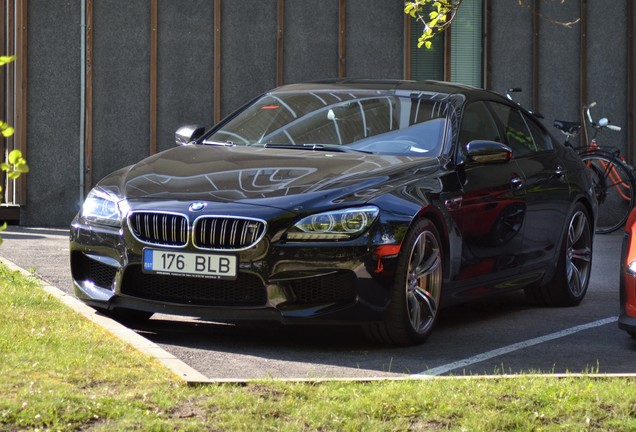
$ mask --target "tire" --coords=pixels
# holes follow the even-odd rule
[[[592,241],[593,237],[592,226],[587,210],[581,203],[577,203],[567,221],[567,227],[562,240],[556,269],[553,279],[545,285],[528,289],[526,293],[529,298],[540,305],[555,306],[576,306],[582,301],[586,293],[589,282],[592,265]]]
[[[596,153],[581,154],[581,158],[589,169],[598,203],[598,214],[595,232],[601,234],[609,233],[615,231],[624,225],[635,202],[636,180],[630,167],[612,154]]]
[[[443,274],[443,253],[438,231],[433,223],[427,219],[421,219],[411,228],[404,239],[398,259],[395,278],[391,288],[391,300],[384,321],[366,327],[365,332],[370,339],[387,344],[406,346],[423,343],[430,335],[438,317],[441,297]]]

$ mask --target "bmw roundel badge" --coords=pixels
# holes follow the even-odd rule
[[[206,203],[200,202],[195,202],[191,204],[190,203],[189,210],[193,212],[197,212],[201,211],[206,207]]]

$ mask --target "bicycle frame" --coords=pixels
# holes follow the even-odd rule
[[[591,110],[597,103],[593,102],[585,107],[584,107],[591,127],[594,128],[594,133],[585,151],[587,153],[599,152],[610,153],[610,152],[605,151],[597,144],[597,136],[600,130],[604,128],[607,128],[614,131],[619,131],[622,129],[618,126],[610,125],[607,118],[603,118],[599,119],[598,123],[594,122],[591,115]],[[609,164],[601,160],[598,160],[604,170],[604,175],[609,178],[612,184],[616,189],[620,197],[628,201],[630,200],[630,196],[629,192],[624,192],[631,190],[631,185],[622,179],[620,175],[615,168],[613,164]],[[613,155],[623,161],[623,158],[618,151]],[[585,136],[588,137],[587,123],[584,122]],[[588,169],[590,169],[590,162],[587,161]]]
[[[555,120],[553,124],[566,136],[564,144],[575,150],[589,171],[592,178],[599,209],[599,218],[594,232],[602,234],[613,232],[625,223],[636,199],[636,180],[633,168],[624,160],[618,147],[602,146],[597,142],[597,136],[601,129],[620,131],[620,127],[609,124],[608,118],[600,118],[597,123],[592,119],[591,110],[597,103],[592,103],[582,109],[582,122],[572,122],[560,120]],[[575,147],[570,143],[570,139],[578,135],[583,125],[585,144]],[[588,126],[594,128],[594,133],[590,140],[588,132]]]

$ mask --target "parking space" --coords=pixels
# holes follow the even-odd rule
[[[621,233],[596,237],[592,277],[587,296],[580,306],[572,308],[538,308],[527,303],[522,293],[513,293],[462,305],[444,310],[433,336],[424,345],[406,348],[394,348],[369,343],[358,330],[350,328],[285,327],[277,324],[264,324],[236,326],[158,315],[135,330],[209,378],[216,379],[290,378],[361,378],[404,377],[434,375],[464,375],[533,372],[563,373],[567,372],[634,373],[636,369],[633,359],[636,352],[636,342],[617,327],[618,301],[618,275]],[[71,284],[68,265],[68,232],[63,229],[45,229],[10,227],[2,236],[5,242],[0,248],[0,255],[25,269],[33,269],[39,277],[63,291],[71,292]]]

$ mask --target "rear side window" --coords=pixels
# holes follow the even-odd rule
[[[534,119],[514,108],[498,103],[490,102],[490,105],[498,118],[504,127],[507,144],[512,148],[513,154],[517,156],[537,152],[545,151],[553,149],[551,138],[547,132]]]
[[[526,115],[522,115],[527,124],[529,128],[533,138],[535,146],[535,151],[542,151],[551,150],[553,146],[551,139],[549,135],[541,126],[537,124],[535,120]]]

